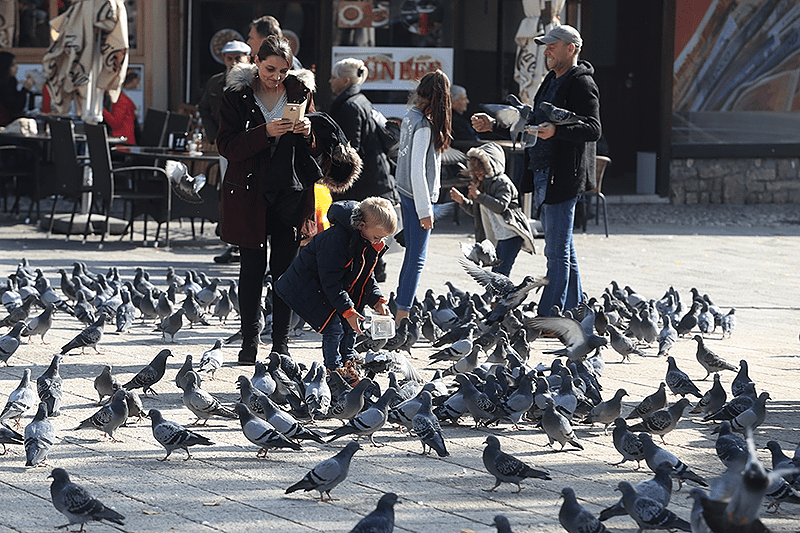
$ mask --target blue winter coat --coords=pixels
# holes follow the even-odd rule
[[[300,252],[289,268],[274,284],[275,292],[302,318],[317,331],[323,331],[335,312],[342,314],[354,307],[360,314],[366,305],[374,307],[383,296],[372,273],[379,259],[386,251],[386,246],[379,252],[350,225],[351,213],[358,202],[352,201],[333,202],[327,216],[332,226],[314,237]]]

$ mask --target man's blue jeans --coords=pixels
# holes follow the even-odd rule
[[[574,308],[583,298],[582,289],[573,237],[573,228],[574,216],[577,198],[572,199],[558,204],[542,204],[540,216],[545,236],[545,256],[547,260],[547,276],[550,282],[544,288],[539,304],[538,313],[543,316],[552,316],[552,306],[558,305],[561,310]]]
[[[415,208],[413,199],[401,194],[400,198],[405,244],[405,252],[399,278],[396,300],[398,310],[409,311],[414,301],[422,271],[425,264],[427,253],[427,246],[431,231],[422,228]]]
[[[509,276],[515,260],[523,244],[523,239],[520,235],[507,239],[499,240],[496,247],[497,256],[500,264],[492,268],[492,272],[498,273]]]

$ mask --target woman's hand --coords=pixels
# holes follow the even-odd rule
[[[277,137],[286,133],[292,130],[293,126],[291,120],[287,119],[280,118],[276,118],[266,124],[268,137]],[[310,128],[310,120],[309,122],[309,130]]]
[[[420,219],[420,224],[422,229],[428,230],[432,230],[433,228],[433,218],[434,217],[431,216]]]
[[[293,133],[302,135],[304,137],[309,137],[311,134],[311,121],[307,117],[303,117],[298,119],[294,126],[292,130]]]
[[[480,193],[479,188],[479,182],[473,179],[469,184],[467,197],[471,199],[476,199]]]
[[[473,128],[478,132],[485,132],[492,131],[494,125],[494,121],[491,116],[485,113],[476,113],[471,116],[470,122]]]
[[[450,191],[450,195],[451,199],[459,204],[463,204],[465,200],[465,198],[463,194],[457,189],[455,187],[451,187]]]

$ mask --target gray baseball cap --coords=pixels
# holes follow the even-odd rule
[[[534,41],[541,46],[559,41],[563,41],[569,44],[573,44],[578,48],[582,48],[582,38],[577,29],[569,25],[561,25],[552,29],[544,36],[535,38]]]
[[[250,54],[251,50],[250,46],[243,42],[239,40],[231,40],[225,44],[221,51],[222,54]]]

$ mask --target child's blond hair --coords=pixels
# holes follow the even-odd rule
[[[391,202],[385,198],[377,197],[368,197],[356,205],[352,212],[351,219],[351,225],[354,229],[358,229],[362,223],[371,223],[381,228],[389,233],[394,233],[397,228],[397,217],[396,212]]]

